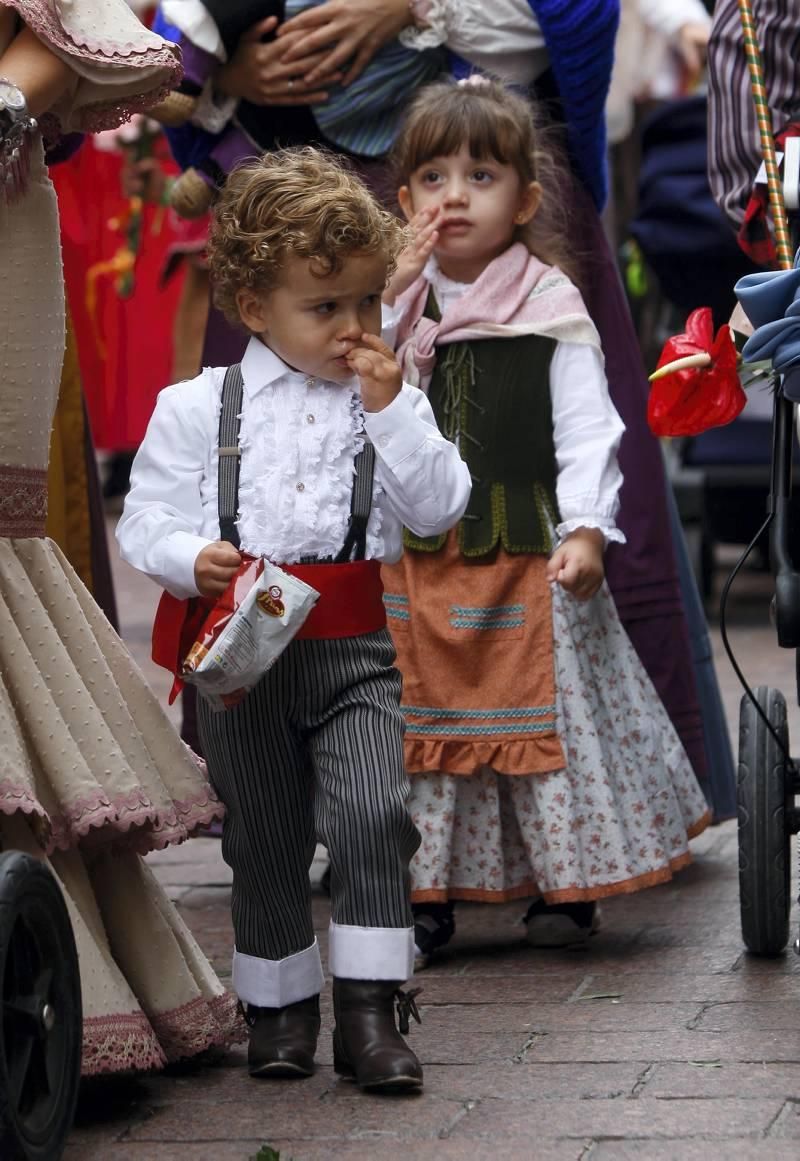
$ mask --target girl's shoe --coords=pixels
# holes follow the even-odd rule
[[[597,929],[598,923],[598,908],[595,902],[546,905],[543,899],[537,899],[529,908],[524,918],[526,929],[526,939],[529,945],[540,948],[560,948],[584,944]]]
[[[454,907],[453,903],[419,905],[414,907],[415,971],[425,969],[434,953],[449,942],[455,932]]]

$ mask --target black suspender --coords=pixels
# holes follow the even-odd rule
[[[235,364],[226,371],[222,392],[218,442],[219,448],[218,483],[218,509],[221,538],[240,548],[240,539],[236,524],[241,456],[239,442],[243,396],[243,380],[240,364]],[[344,545],[332,563],[342,563],[352,560],[364,560],[368,519],[372,508],[375,454],[373,445],[365,438],[364,446],[355,459],[355,476],[352,494],[350,517]]]

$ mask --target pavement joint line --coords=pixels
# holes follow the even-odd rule
[[[706,1001],[701,1004],[700,1009],[686,1024],[686,1028],[690,1031],[697,1030],[701,1021],[707,1012],[713,1008],[721,1005],[715,1001]]]
[[[630,1098],[637,1099],[642,1091],[649,1081],[656,1069],[656,1063],[651,1061],[644,1069],[638,1077],[630,1093]]]
[[[510,1058],[513,1064],[520,1064],[526,1062],[528,1052],[538,1040],[544,1039],[549,1034],[545,1031],[541,1030],[536,1030],[531,1033],[526,1040],[521,1049]]]
[[[588,975],[584,976],[573,992],[567,999],[566,1003],[572,1003],[580,999],[582,995],[596,977],[592,974]]]
[[[438,1139],[443,1140],[448,1140],[454,1128],[478,1106],[481,1102],[479,1098],[468,1098],[462,1102],[462,1106],[454,1116],[449,1124],[439,1131],[438,1135]]]
[[[800,1105],[800,1098],[794,1098],[790,1097],[785,1099],[772,1121],[767,1125],[764,1131],[764,1137],[775,1139],[773,1136],[773,1131],[784,1117],[785,1113],[787,1115],[792,1106],[796,1107]]]

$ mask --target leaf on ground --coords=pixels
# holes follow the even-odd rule
[[[280,1161],[280,1152],[270,1146],[265,1144],[259,1150],[257,1154],[251,1156],[250,1161]]]
[[[577,1001],[610,1000],[618,1000],[622,999],[623,993],[616,993],[608,992],[606,993],[599,993],[583,994],[576,997]]]
[[[717,1060],[703,1061],[699,1061],[691,1060],[687,1062],[690,1066],[698,1068],[722,1068],[723,1066],[722,1062],[718,1059]]]

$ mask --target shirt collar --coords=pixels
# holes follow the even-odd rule
[[[302,382],[306,382],[313,378],[305,373],[291,368],[256,336],[252,336],[241,361],[241,367],[245,393],[249,396],[253,396],[265,387],[274,383],[283,378],[293,378]],[[351,389],[358,394],[358,381],[353,375]],[[327,383],[325,379],[315,379],[320,383]]]
[[[284,377],[294,377],[305,380],[308,376],[291,368],[257,337],[252,336],[241,361],[241,367],[245,392],[251,396],[267,386]]]

